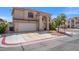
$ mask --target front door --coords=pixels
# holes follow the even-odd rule
[[[45,16],[44,16],[42,20],[43,22],[43,30],[46,30],[47,28],[47,21],[46,23],[47,20]]]

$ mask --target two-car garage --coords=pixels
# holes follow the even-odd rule
[[[15,27],[15,32],[19,32],[30,31],[36,31],[37,29],[37,27],[36,22],[20,22],[13,24],[15,25],[14,29]]]

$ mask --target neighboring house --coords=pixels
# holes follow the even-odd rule
[[[71,28],[79,28],[79,17],[74,17],[76,18],[70,18],[68,21],[68,27]]]
[[[74,28],[73,18],[69,18],[67,21],[67,25],[69,26],[66,27],[70,28]]]
[[[68,28],[69,28],[73,27],[71,25],[71,20],[68,20]]]
[[[19,32],[30,31],[38,31],[49,30],[49,23],[51,18],[51,14],[43,12],[37,11],[27,8],[13,8],[12,13],[13,18],[14,30],[15,32]]]
[[[75,17],[73,21],[74,22],[74,26],[75,28],[79,28],[79,17]]]
[[[74,19],[73,18],[69,18],[66,22],[67,24],[67,28],[75,28],[74,23]]]

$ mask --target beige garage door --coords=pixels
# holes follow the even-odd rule
[[[36,23],[18,23],[18,30],[21,31],[36,31]]]

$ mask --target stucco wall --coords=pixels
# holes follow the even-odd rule
[[[21,10],[15,10],[13,16],[14,18],[18,18],[23,19],[24,18],[23,14],[24,16],[24,12]]]

